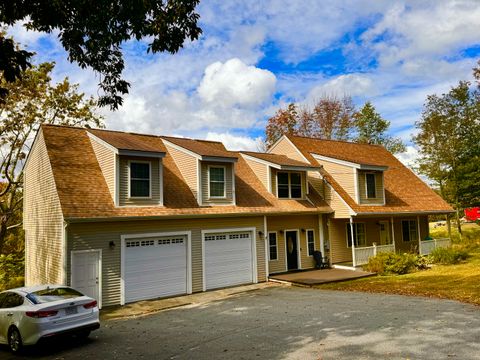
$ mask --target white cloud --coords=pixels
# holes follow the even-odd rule
[[[274,74],[269,71],[257,68],[253,66],[248,66],[236,57],[223,63],[217,61],[206,68],[204,76],[198,88],[198,93],[202,99],[208,103],[220,103],[226,106],[232,106],[237,105],[249,107],[255,107],[260,105],[271,97],[275,89],[276,78]]]
[[[228,150],[237,151],[243,150],[248,151],[258,151],[258,145],[261,140],[259,137],[255,139],[247,136],[240,136],[234,135],[228,132],[224,133],[208,132],[206,136],[206,140],[219,141],[225,145]]]
[[[398,161],[399,160],[406,166],[410,168],[414,168],[416,166],[416,162],[419,157],[419,153],[417,149],[415,147],[411,146],[407,146],[406,152],[394,155],[397,157]]]
[[[360,74],[348,74],[346,75],[341,75],[330,80],[320,85],[318,85],[312,88],[307,97],[308,100],[313,101],[322,97],[331,95],[341,97],[345,95],[354,97],[358,96],[363,97],[372,97],[378,92],[373,81],[369,76]]]

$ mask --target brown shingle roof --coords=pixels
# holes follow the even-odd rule
[[[166,149],[161,138],[157,136],[131,133],[126,133],[117,131],[113,131],[97,129],[88,129],[87,131],[116,148],[120,150],[125,150],[166,153]]]
[[[450,212],[454,210],[426,184],[382,146],[351,143],[342,141],[324,140],[293,136],[287,136],[292,142],[312,164],[319,165],[317,161],[313,158],[312,153],[361,164],[368,164],[389,167],[384,172],[384,181],[386,206],[358,205],[334,179],[331,175],[322,168],[321,172],[335,190],[356,213],[379,213],[383,212],[390,213],[439,212]]]
[[[227,151],[222,143],[211,141],[199,140],[193,139],[172,137],[162,136],[163,139],[183,148],[193,152],[201,156],[213,157],[232,158],[238,158],[233,152]]]
[[[309,163],[292,159],[284,155],[265,153],[253,152],[243,151],[240,153],[263,160],[282,166],[303,167],[308,168],[312,168],[312,165]]]
[[[239,159],[236,165],[236,206],[222,206],[200,207],[184,180],[179,170],[168,151],[163,159],[164,169],[164,206],[140,207],[115,207],[108,188],[91,145],[86,129],[79,128],[44,125],[42,129],[64,217],[71,220],[92,219],[108,219],[138,217],[210,216],[211,215],[222,216],[264,214],[331,212],[331,209],[312,188],[309,197],[310,201],[280,200],[268,192],[244,160],[238,153],[233,152],[229,153]],[[219,146],[213,144],[212,149]]]

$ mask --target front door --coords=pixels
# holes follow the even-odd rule
[[[100,306],[101,301],[100,296],[100,251],[81,251],[77,252],[73,252],[72,259],[72,273],[71,284],[73,288],[88,296],[97,300]]]
[[[380,244],[382,245],[386,245],[391,243],[390,239],[389,222],[387,221],[381,221],[379,222],[380,230]]]
[[[287,261],[287,266],[288,270],[294,270],[298,269],[298,257],[297,236],[297,232],[295,231],[286,231],[285,234],[286,243]]]

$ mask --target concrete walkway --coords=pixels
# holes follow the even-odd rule
[[[287,282],[295,284],[307,285],[308,286],[326,283],[343,281],[366,277],[375,275],[376,274],[357,270],[353,270],[337,269],[332,269],[313,270],[296,272],[269,276],[271,280],[278,280],[283,282]]]

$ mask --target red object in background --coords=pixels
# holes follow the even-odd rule
[[[480,207],[475,207],[473,208],[465,209],[464,212],[465,212],[465,216],[468,221],[475,221],[480,220]]]

